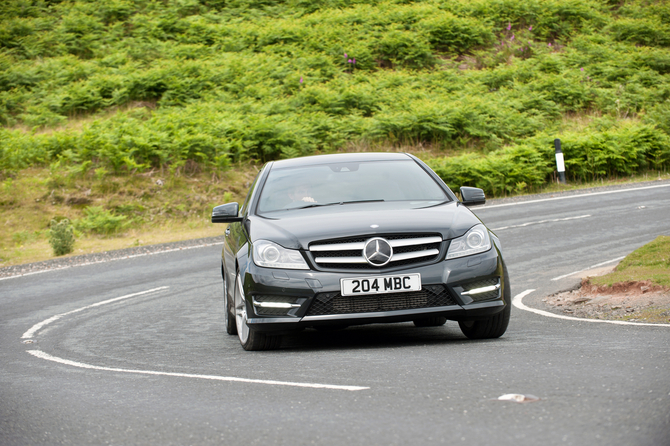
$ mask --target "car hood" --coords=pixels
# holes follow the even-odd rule
[[[452,239],[462,235],[475,225],[482,222],[467,208],[456,201],[436,206],[413,209],[410,203],[369,203],[338,205],[318,208],[301,209],[274,213],[262,216],[255,215],[249,217],[249,229],[252,242],[261,239],[270,240],[290,249],[307,249],[310,243],[317,241],[359,236],[368,237],[388,234],[439,233],[445,239]]]

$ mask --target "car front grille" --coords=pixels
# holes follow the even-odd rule
[[[421,291],[400,293],[375,294],[358,296],[343,296],[339,293],[323,293],[316,295],[306,315],[311,316],[363,313],[438,307],[457,305],[445,287],[441,285],[424,286]]]
[[[312,260],[320,270],[367,270],[374,271],[411,265],[432,263],[438,260],[441,254],[442,240],[441,236],[437,234],[408,234],[403,235],[381,235],[315,242],[310,245],[309,254]],[[388,241],[393,248],[393,256],[390,262],[381,268],[373,266],[367,262],[363,254],[365,243],[372,238],[382,238]]]

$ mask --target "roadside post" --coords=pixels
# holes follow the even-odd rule
[[[559,138],[554,140],[555,149],[555,153],[557,169],[559,179],[559,183],[566,184],[565,169],[564,158],[563,153],[561,147],[561,142]]]

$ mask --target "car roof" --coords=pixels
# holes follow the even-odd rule
[[[275,161],[272,163],[274,168],[298,167],[321,164],[335,163],[378,161],[409,160],[412,159],[407,153],[395,153],[373,152],[371,153],[350,153],[332,154],[311,156]]]

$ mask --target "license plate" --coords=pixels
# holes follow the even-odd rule
[[[421,277],[419,273],[415,274],[411,274],[387,276],[373,276],[353,278],[346,278],[340,279],[341,285],[341,295],[346,296],[366,295],[375,294],[401,292],[421,291]]]

